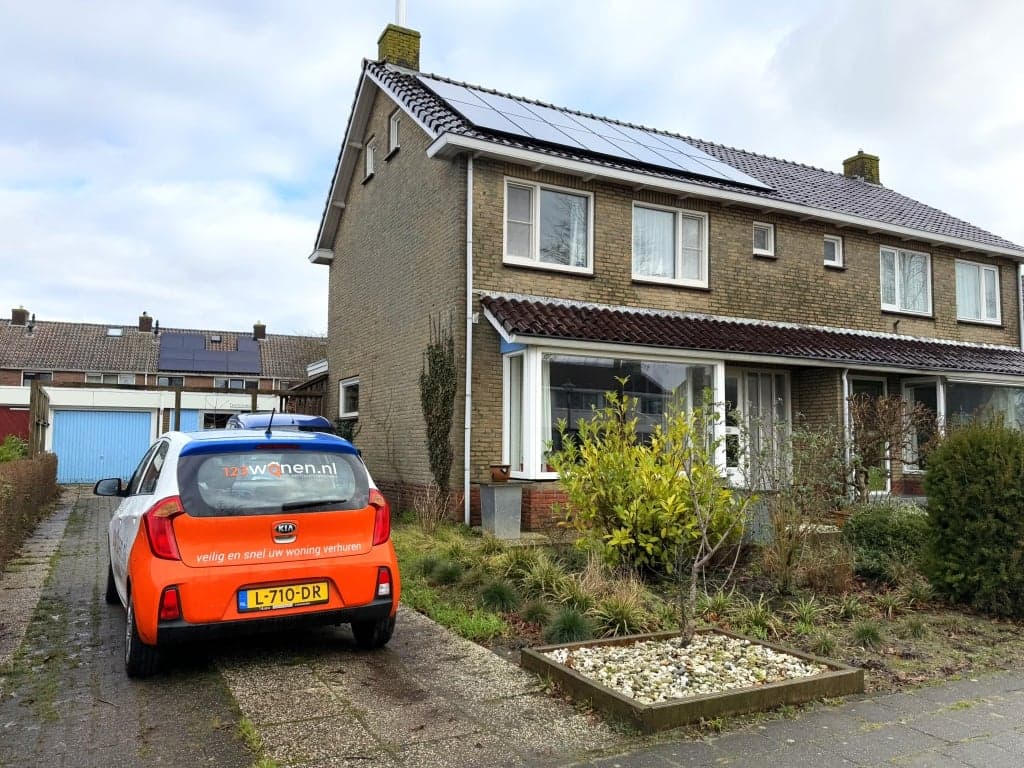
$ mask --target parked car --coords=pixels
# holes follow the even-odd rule
[[[250,412],[232,415],[227,421],[226,428],[231,429],[258,429],[265,430],[269,424],[273,430],[285,430],[323,432],[329,434],[337,434],[336,428],[332,422],[323,416],[270,412]]]
[[[157,672],[161,650],[169,645],[227,634],[300,625],[350,623],[356,643],[367,650],[385,645],[393,633],[400,592],[398,563],[390,536],[390,509],[355,448],[346,439],[314,432],[238,430],[219,430],[190,433],[168,432],[149,448],[126,487],[118,477],[99,481],[93,490],[97,495],[123,497],[109,525],[109,562],[106,602],[126,607],[125,669],[131,678]]]

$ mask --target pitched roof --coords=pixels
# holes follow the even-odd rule
[[[24,326],[12,325],[9,319],[0,319],[0,369],[40,370],[47,371],[124,372],[157,373],[161,336],[138,331],[137,327],[85,323],[37,321],[29,334]],[[316,337],[268,334],[259,344],[261,363],[260,376],[300,381],[305,379],[307,364],[326,355],[326,339]],[[227,331],[161,328],[161,333],[201,334],[209,350],[229,351],[237,349],[239,337],[249,337],[251,333]],[[120,335],[108,335],[110,328],[120,329]],[[211,337],[219,335],[221,340],[215,343]],[[200,375],[216,372],[195,372]]]
[[[680,139],[769,186],[768,190],[756,189],[598,154],[521,136],[514,136],[475,126],[464,118],[448,103],[425,87],[413,73],[378,62],[367,62],[365,71],[372,79],[390,92],[434,138],[447,133],[614,169],[631,171],[657,178],[684,181],[713,190],[734,191],[762,199],[768,207],[774,202],[812,208],[823,212],[859,218],[938,236],[963,240],[986,247],[1017,251],[1024,257],[1024,246],[1016,244],[963,220],[880,185],[821,169],[695,138],[659,131],[654,132]],[[468,85],[478,90],[503,96],[525,104],[537,104],[571,115],[596,116],[476,86]],[[604,121],[650,131],[644,127],[598,117]],[[431,78],[458,85],[468,84],[431,74]]]
[[[784,360],[817,361],[848,366],[1024,376],[1024,352],[1014,347],[973,344],[868,332],[747,320],[743,319],[608,306],[529,296],[490,294],[481,297],[482,306],[506,335],[622,344],[743,355],[774,357]]]

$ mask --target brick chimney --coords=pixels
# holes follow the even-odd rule
[[[150,333],[153,329],[153,318],[149,316],[145,310],[138,318],[138,331],[145,333]]]
[[[420,32],[393,24],[388,24],[378,40],[378,60],[419,72],[420,48]]]
[[[849,178],[858,178],[873,184],[880,184],[879,157],[874,155],[867,154],[862,150],[858,150],[857,154],[843,161],[844,175]]]
[[[24,326],[28,324],[29,314],[28,310],[23,307],[12,309],[11,316],[11,326]]]
[[[264,340],[266,337],[266,325],[258,321],[253,325],[253,340]]]

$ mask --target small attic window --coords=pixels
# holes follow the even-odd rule
[[[364,175],[363,184],[371,179],[375,172],[375,145],[372,137],[367,143],[364,150]]]
[[[223,340],[222,339],[221,335],[217,334],[212,334],[210,337],[210,341],[213,343],[219,343]]]
[[[119,337],[123,335],[123,329],[120,327],[108,327],[107,332],[107,336],[115,337]]]
[[[401,121],[401,111],[397,110],[389,117],[388,146],[388,152],[384,160],[390,159],[400,148],[400,140],[399,136]]]

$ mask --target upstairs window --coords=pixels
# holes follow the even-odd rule
[[[672,283],[707,288],[707,215],[703,214],[636,204],[633,208],[633,278],[637,280]]]
[[[590,225],[591,195],[538,184],[510,181],[506,183],[505,226],[505,263],[528,265],[575,272],[592,273]]]
[[[842,237],[826,235],[824,238],[824,265],[831,267],[844,267],[843,248],[843,242]]]
[[[52,382],[53,378],[53,372],[29,371],[24,371],[22,375],[22,385],[30,385],[31,381]]]
[[[214,377],[214,388],[254,390],[259,388],[259,379],[224,378]]]
[[[375,169],[375,146],[372,137],[366,144],[364,151],[364,159],[365,163],[364,176],[364,182],[369,180],[374,175]]]
[[[133,385],[137,382],[135,374],[129,373],[87,373],[85,376],[86,383],[105,384],[129,384]]]
[[[184,386],[184,377],[178,376],[159,376],[157,380],[157,385],[161,386],[180,387]]]
[[[388,154],[385,159],[390,157],[400,148],[400,140],[399,136],[401,120],[401,112],[397,109],[389,119],[388,146]]]
[[[1001,322],[1000,315],[999,276],[998,267],[971,262],[956,260],[956,271],[957,316],[959,320],[997,324]]]
[[[753,255],[775,257],[775,229],[773,224],[754,222],[753,227]]]
[[[930,254],[883,247],[880,252],[881,309],[885,310],[915,314],[930,315],[932,310],[931,301],[931,285]]]

